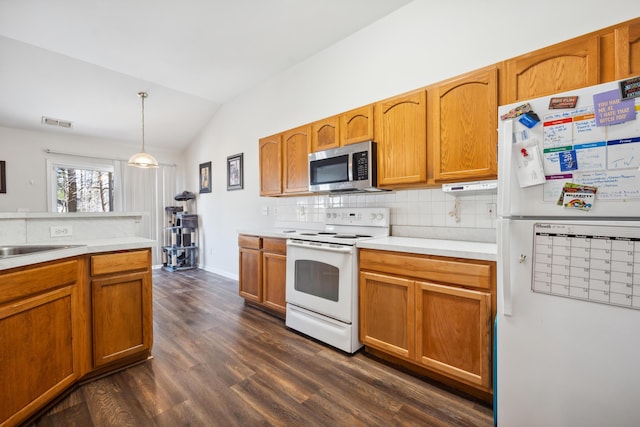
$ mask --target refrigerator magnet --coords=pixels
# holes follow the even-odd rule
[[[570,150],[566,151],[558,152],[559,159],[559,163],[561,172],[573,171],[578,169],[577,155],[575,150]]]
[[[532,128],[533,127],[540,121],[539,116],[532,111],[524,113],[520,117],[518,121],[524,125],[528,128]]]
[[[577,104],[578,96],[568,96],[564,97],[554,97],[550,98],[548,109],[571,109],[575,108]]]

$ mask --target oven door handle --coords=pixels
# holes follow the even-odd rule
[[[298,243],[294,241],[288,241],[286,245],[308,249],[314,249],[323,250],[331,252],[344,253],[352,253],[354,246],[342,246],[336,247],[323,244],[310,244]]]

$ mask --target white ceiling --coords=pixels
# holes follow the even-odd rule
[[[32,0],[0,0],[0,126],[101,137],[139,145],[141,138],[141,105],[137,93],[144,90],[150,95],[145,102],[145,139],[147,147],[182,148],[188,145],[221,105],[272,76],[311,56],[406,4],[411,0]],[[73,122],[72,130],[41,124],[42,115]]]

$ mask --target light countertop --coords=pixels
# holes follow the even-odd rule
[[[496,261],[497,245],[493,243],[453,240],[388,236],[390,237],[384,237],[357,241],[356,248],[362,248],[411,253],[483,260]],[[290,237],[290,234],[285,233],[286,229],[273,228],[275,229],[253,230],[244,230],[238,232],[242,234],[264,237],[285,238]]]
[[[483,260],[496,261],[497,245],[494,243],[433,239],[390,236],[386,237],[364,240],[357,242],[356,247],[361,248],[421,254],[462,258]]]
[[[4,258],[0,258],[0,270],[4,270],[48,261],[92,253],[145,248],[149,248],[155,246],[157,241],[138,237],[119,237],[117,238],[109,238],[89,240],[66,241],[59,244],[73,246],[68,248],[15,256]],[[45,243],[32,243],[19,246],[32,246],[49,245],[52,243],[49,242]]]

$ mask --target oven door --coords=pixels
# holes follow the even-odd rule
[[[356,290],[355,246],[341,245],[302,241],[290,239],[287,242],[286,295],[287,304],[292,304],[323,315],[348,323],[353,322]]]

